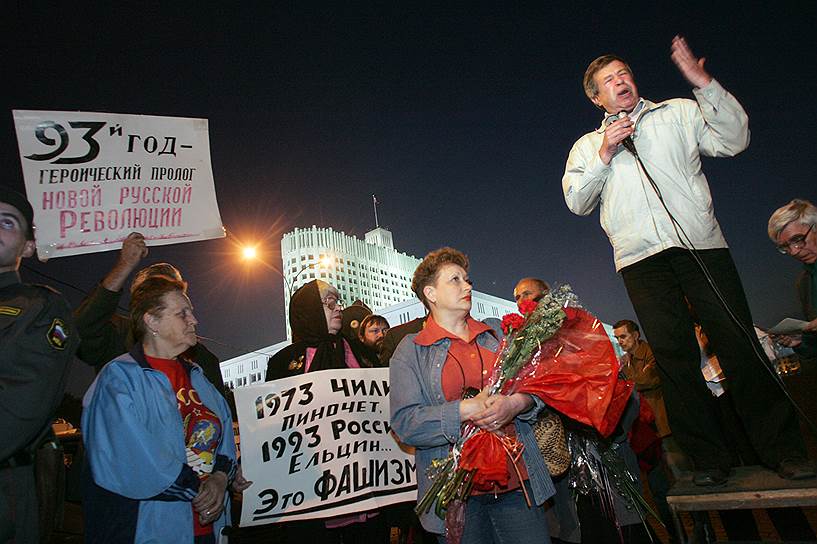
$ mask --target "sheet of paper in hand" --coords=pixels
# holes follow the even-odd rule
[[[804,327],[809,323],[802,320],[791,318],[785,318],[767,331],[770,334],[797,335],[796,334],[802,334]]]

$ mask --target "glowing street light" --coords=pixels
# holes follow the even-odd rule
[[[258,254],[256,247],[252,246],[247,246],[242,249],[242,255],[245,260],[252,260],[256,258]]]

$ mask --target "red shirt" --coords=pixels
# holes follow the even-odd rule
[[[414,342],[419,345],[429,346],[444,338],[450,339],[448,354],[442,369],[441,384],[444,395],[447,401],[462,399],[465,389],[472,387],[481,391],[487,383],[496,360],[496,354],[476,342],[476,338],[484,332],[492,330],[490,326],[474,319],[469,315],[466,319],[468,330],[468,341],[464,340],[455,334],[443,328],[429,315],[422,331],[415,337]],[[490,491],[475,491],[471,494],[481,494],[497,492],[502,493],[520,488],[519,478],[509,458],[508,469],[510,475],[509,486]],[[501,433],[516,438],[515,425],[511,422],[501,429]],[[517,467],[525,481],[528,477],[526,468],[520,457]]]
[[[192,386],[189,371],[185,364],[177,360],[157,358],[145,355],[146,359],[153,369],[163,372],[167,376],[173,389],[176,393],[177,404],[183,423],[187,456],[187,463],[197,474],[203,482],[212,472],[215,461],[216,451],[222,435],[222,426],[219,417],[202,403],[197,392]],[[199,536],[213,533],[213,524],[202,526],[199,522],[199,515],[193,510],[194,535]]]
[[[487,382],[496,357],[495,353],[477,344],[476,337],[483,332],[492,330],[489,326],[470,317],[467,317],[468,335],[467,341],[440,326],[429,316],[426,321],[425,327],[415,338],[414,342],[420,345],[429,346],[444,338],[451,339],[447,358],[443,366],[441,384],[445,398],[449,401],[461,399],[466,388],[471,387],[481,390]]]

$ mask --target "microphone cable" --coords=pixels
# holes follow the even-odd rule
[[[635,158],[640,175],[643,174],[656,194],[661,205],[669,218],[677,237],[681,244],[692,256],[696,264],[703,274],[706,280],[719,302],[738,329],[746,338],[752,348],[755,356],[765,370],[771,374],[773,381],[777,384],[796,411],[808,425],[817,437],[817,426],[809,417],[791,395],[782,379],[772,367],[766,363],[765,353],[761,354],[757,337],[753,330],[749,331],[737,316],[723,295],[707,267],[699,255],[698,250],[685,231],[682,226],[669,209],[657,184],[649,173],[640,156],[631,137],[627,136],[621,143],[630,154]]]

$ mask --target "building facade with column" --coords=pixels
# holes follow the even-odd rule
[[[313,226],[308,228],[297,228],[283,236],[281,243],[282,269],[284,278],[284,308],[288,309],[291,294],[304,284],[315,279],[324,280],[338,289],[341,298],[348,304],[360,300],[375,312],[414,298],[411,288],[412,277],[420,259],[395,250],[391,232],[381,226],[366,233],[364,240],[332,229]],[[288,310],[285,313],[287,336],[291,337]]]

